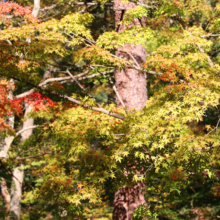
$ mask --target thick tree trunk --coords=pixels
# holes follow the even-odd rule
[[[141,110],[145,105],[148,98],[147,96],[146,79],[146,75],[137,70],[130,68],[126,68],[121,70],[117,69],[115,71],[115,77],[116,87],[118,91],[121,98],[125,105],[129,110],[133,108],[137,110]],[[124,31],[127,28],[138,25],[139,26],[146,26],[146,18],[139,19],[135,18],[128,26],[118,24],[122,19],[123,21],[123,16],[124,12],[131,8],[136,7],[136,4],[132,2],[128,3],[124,3],[119,0],[115,0],[114,2],[115,16],[116,30],[120,33]],[[116,55],[127,60],[135,59],[137,63],[141,66],[146,60],[146,50],[140,45],[137,46],[132,44],[127,44],[122,48],[118,48]],[[116,104],[120,105],[120,101],[118,99]],[[123,9],[121,11],[118,9]]]
[[[140,71],[130,68],[126,68],[121,70],[117,69],[115,71],[115,84],[121,99],[129,111],[133,108],[137,110],[141,110],[146,104],[148,98],[147,94],[146,75]],[[141,183],[139,183],[134,186],[129,187],[125,186],[121,188],[115,193],[114,204],[113,216],[113,220],[129,220],[131,219],[136,208],[143,204],[147,204],[146,203],[143,192],[142,192],[145,185]],[[122,48],[118,48],[116,55],[127,60],[135,59],[137,63],[141,66],[146,59],[146,50],[140,45],[127,44]],[[127,27],[123,25],[118,24],[123,18],[124,12],[131,8],[136,6],[136,4],[132,2],[128,3],[124,3],[119,0],[115,0],[114,3],[115,15],[116,29],[119,33],[125,30]],[[146,18],[142,18],[141,20],[135,18],[132,23],[129,24],[128,27],[131,27],[135,25],[146,25]],[[118,106],[122,105],[120,101],[117,97],[116,101]],[[123,9],[121,11],[118,9]]]
[[[21,165],[15,168],[13,172],[13,180],[11,194],[11,208],[10,213],[11,219],[18,220],[20,220],[21,208],[21,203],[22,189],[22,185],[24,174],[23,166],[21,163]],[[21,133],[22,140],[21,138],[21,140],[22,142],[29,138],[32,135],[33,129],[28,129]],[[33,126],[34,124],[34,119],[30,118],[29,118],[23,123],[23,127],[22,130]],[[25,112],[25,116],[31,111],[31,107],[29,106],[28,106]]]

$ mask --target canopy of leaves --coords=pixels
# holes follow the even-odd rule
[[[133,19],[147,17],[147,27],[134,26],[120,33],[113,30],[98,29],[95,22],[97,18],[95,13],[84,10],[87,6],[82,6],[73,12],[70,8],[68,13],[41,22],[37,20],[17,25],[5,25],[0,36],[1,63],[0,72],[2,79],[14,79],[17,87],[13,94],[18,97],[11,102],[7,97],[11,85],[5,80],[0,80],[0,121],[2,129],[8,127],[4,121],[7,115],[20,112],[21,99],[17,105],[18,98],[25,97],[22,101],[37,105],[29,116],[34,118],[36,123],[40,125],[35,131],[31,138],[20,144],[18,136],[14,142],[15,147],[9,153],[10,157],[4,161],[11,168],[22,161],[26,166],[27,173],[32,177],[26,183],[34,183],[32,188],[28,187],[24,194],[23,204],[37,203],[38,207],[48,201],[57,210],[52,214],[59,217],[64,209],[68,216],[86,217],[96,207],[106,201],[107,186],[110,182],[113,189],[125,185],[132,185],[139,181],[146,182],[147,186],[145,193],[148,203],[148,211],[141,207],[135,214],[142,219],[145,214],[152,219],[157,215],[171,219],[190,218],[190,214],[186,210],[210,205],[213,210],[209,214],[215,217],[219,211],[213,211],[220,193],[219,171],[220,161],[219,111],[220,89],[219,29],[220,25],[220,1],[182,0],[156,0],[146,5],[138,1],[138,6],[127,11],[124,16],[123,25],[129,25]],[[137,69],[148,76],[147,80],[150,97],[144,109],[138,112],[116,107],[112,95],[113,80],[111,75],[115,68],[127,68]],[[140,66],[132,55],[129,61],[115,55],[115,51],[127,44],[141,44],[147,51],[147,60]],[[104,17],[103,24],[108,24],[112,17],[105,14],[105,2],[101,2],[103,7],[93,9]],[[8,11],[4,8],[1,12],[18,14],[14,8]],[[209,202],[200,203],[204,195],[209,198]],[[105,95],[95,93],[97,85]],[[22,118],[17,120],[17,130]],[[96,99],[98,95],[107,98]],[[70,5],[75,3],[69,0]],[[57,0],[55,4],[62,3]],[[49,75],[44,74],[49,71]]]

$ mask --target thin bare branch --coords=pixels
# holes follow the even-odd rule
[[[46,152],[36,155],[29,156],[21,158],[20,157],[16,158],[13,159],[17,160],[24,160],[32,158],[34,158],[46,155],[47,154],[51,154],[55,152],[51,151],[48,151],[50,152]]]
[[[219,73],[220,71],[216,68],[215,64],[214,64],[209,56],[208,57],[208,62],[209,66],[215,68],[216,72]],[[198,43],[197,46],[198,47],[200,52],[203,53],[205,53],[205,51]],[[192,33],[190,33],[190,36],[193,37]]]
[[[113,70],[109,70],[111,71],[107,71],[100,73],[98,73],[90,75],[83,77],[77,78],[77,80],[82,80],[94,78],[103,74],[105,75],[111,73],[115,71]],[[68,83],[69,82],[73,82],[73,81],[71,78],[70,80],[66,80],[59,82],[62,84]]]
[[[220,35],[220,34],[214,34],[210,33],[210,34],[200,36],[202,37],[200,38],[213,37],[219,37]]]
[[[86,104],[82,104],[82,102],[80,101],[65,95],[62,95],[56,92],[51,91],[46,89],[41,88],[41,87],[30,82],[25,82],[25,80],[21,80],[20,78],[14,77],[10,77],[20,82],[22,82],[33,87],[38,89],[42,92],[47,92],[47,93],[55,95],[61,98],[63,98],[69,100],[69,101],[82,106],[82,107],[86,108],[103,113],[116,118],[123,120],[125,117],[122,115],[116,114],[118,113],[111,112],[103,108],[100,108],[92,106]],[[1,76],[1,72],[0,74]]]
[[[42,87],[51,82],[60,81],[65,81],[63,80],[67,81],[71,79],[71,77],[60,77],[56,78],[50,78],[42,82],[37,86]],[[31,89],[31,90],[25,92],[14,97],[18,99],[21,98],[25,97],[29,95],[35,91],[35,89]],[[89,73],[88,69],[87,71],[86,71],[75,76],[73,77],[80,78],[85,75]]]
[[[109,82],[113,85],[113,89],[115,92],[119,100],[123,107],[124,109],[126,107],[122,99],[121,98],[119,93],[118,92],[116,87],[111,79],[111,77],[107,78],[109,79]],[[106,76],[104,75],[96,69],[92,67],[91,68],[95,70],[101,74],[106,78]]]
[[[93,96],[83,88],[83,87],[77,80],[70,72],[68,69],[66,71],[69,75],[77,84],[84,92],[85,94],[94,100],[99,107],[101,107],[101,106]]]
[[[57,4],[53,4],[53,5],[45,7],[40,9],[40,12],[42,12],[53,9],[58,6]]]

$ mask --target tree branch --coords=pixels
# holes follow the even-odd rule
[[[55,152],[52,151],[48,151],[50,152],[46,152],[36,155],[29,156],[21,158],[20,157],[16,158],[13,159],[17,160],[26,160],[27,159],[39,157],[47,154],[51,154]]]
[[[72,77],[67,76],[67,77],[50,78],[40,83],[38,86],[42,87],[51,82],[59,82],[59,80],[61,84],[63,84],[68,82],[72,82],[74,80],[70,78]],[[94,75],[83,76],[85,75],[89,72],[87,71],[86,71],[75,76],[74,77],[78,80],[83,80],[93,78],[97,76],[108,74],[108,73],[112,73],[113,71],[114,70],[109,70],[111,71],[107,71],[102,73],[92,74]],[[21,98],[22,98],[29,95],[35,91],[35,89],[32,89],[16,96],[14,97],[18,99]]]
[[[84,93],[94,100],[97,104],[100,108],[101,106],[94,97],[83,88],[83,87],[77,80],[70,72],[68,69],[66,71],[70,76],[77,84],[84,92]]]
[[[35,126],[31,126],[23,129],[17,132],[16,135],[17,136],[23,132],[27,130],[35,128],[39,126],[40,125],[33,125]]]
[[[125,117],[122,115],[116,114],[118,113],[111,112],[103,108],[94,107],[86,104],[82,104],[82,102],[80,101],[65,95],[62,95],[56,92],[51,91],[47,89],[42,89],[41,87],[30,82],[25,82],[25,81],[20,79],[16,77],[10,77],[20,82],[22,82],[33,87],[38,89],[42,92],[47,92],[47,93],[55,95],[61,98],[67,99],[69,101],[82,106],[82,107],[86,108],[103,113],[116,118],[123,120]],[[2,75],[1,72],[0,75]]]
[[[113,90],[115,91],[116,95],[118,98],[124,109],[126,107],[118,92],[116,87],[112,81],[110,77],[109,76],[109,81],[113,86]],[[96,68],[90,67],[95,70],[101,74],[102,74],[102,73],[95,69]],[[102,76],[107,77],[105,75]]]

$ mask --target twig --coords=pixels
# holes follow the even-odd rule
[[[86,108],[103,113],[116,118],[123,120],[125,117],[122,115],[116,114],[118,113],[111,112],[103,108],[100,108],[92,106],[86,104],[82,104],[82,102],[71,97],[64,95],[62,95],[56,92],[51,91],[47,89],[42,89],[41,87],[30,82],[26,82],[20,79],[21,78],[14,77],[10,77],[20,82],[22,82],[33,87],[38,89],[43,92],[47,92],[47,93],[55,95],[61,98],[63,98],[69,100],[69,101],[82,106],[82,107]],[[1,72],[0,75],[2,75]]]
[[[53,4],[53,5],[45,7],[40,9],[40,13],[41,12],[52,9],[58,6],[56,5],[58,4]]]
[[[35,147],[33,147],[25,151],[20,152],[22,153],[16,154],[18,155],[14,158],[16,158],[23,154],[31,151],[35,149]]]
[[[217,71],[218,74],[220,72],[215,66],[210,57],[208,55],[208,62],[209,66],[215,68]],[[201,53],[205,53],[205,51],[198,43],[197,46],[199,49]],[[192,33],[190,31],[190,36],[193,37]]]
[[[101,74],[101,73],[97,73],[95,74],[94,74],[83,77],[78,78],[77,80],[82,80],[94,78],[94,77],[102,75]],[[73,80],[65,80],[60,82],[62,84],[69,82],[73,82]],[[114,72],[113,71],[114,70],[108,71],[102,72],[102,74],[106,75],[104,74],[106,74]]]
[[[111,77],[109,77],[109,80],[112,85],[113,85],[113,89],[115,92],[119,100],[123,107],[124,109],[126,107],[122,99],[121,98],[119,93],[118,92],[116,87],[111,79]],[[93,69],[100,73],[98,70],[92,67],[91,68]],[[105,78],[107,77],[101,73]]]
[[[212,133],[212,132],[216,130],[216,134],[218,135],[218,128],[220,121],[220,117],[217,123],[217,124],[214,129],[213,129],[205,135],[205,137]]]
[[[46,152],[36,155],[29,156],[21,158],[17,157],[19,158],[13,158],[16,160],[26,160],[27,159],[39,157],[47,154],[51,154],[55,152],[52,151],[48,151],[50,152]]]
[[[70,72],[68,69],[66,71],[70,76],[77,84],[84,92],[84,93],[94,100],[99,107],[101,107],[101,106],[94,97],[83,88],[83,87],[77,80]]]
[[[140,70],[141,68],[137,61],[131,53],[127,51],[119,50],[117,50],[123,53],[127,53],[132,59],[135,64],[136,64],[136,68]]]
[[[10,175],[16,179],[21,185],[22,183],[12,174],[14,173],[12,173],[6,168],[1,159],[0,158],[0,163],[3,168],[5,169],[8,174],[9,172],[9,176]]]
[[[212,37],[216,37],[220,36],[220,34],[214,34],[210,33],[210,34],[200,36],[202,37],[200,38]]]
[[[68,80],[72,78],[70,77],[60,77],[56,78],[50,78],[42,82],[37,86],[42,87],[48,83],[58,81]],[[16,96],[14,97],[18,99],[21,98],[22,98],[29,95],[35,91],[35,89],[32,89]],[[79,78],[87,74],[88,74],[89,71],[88,70],[75,76],[75,78]]]

